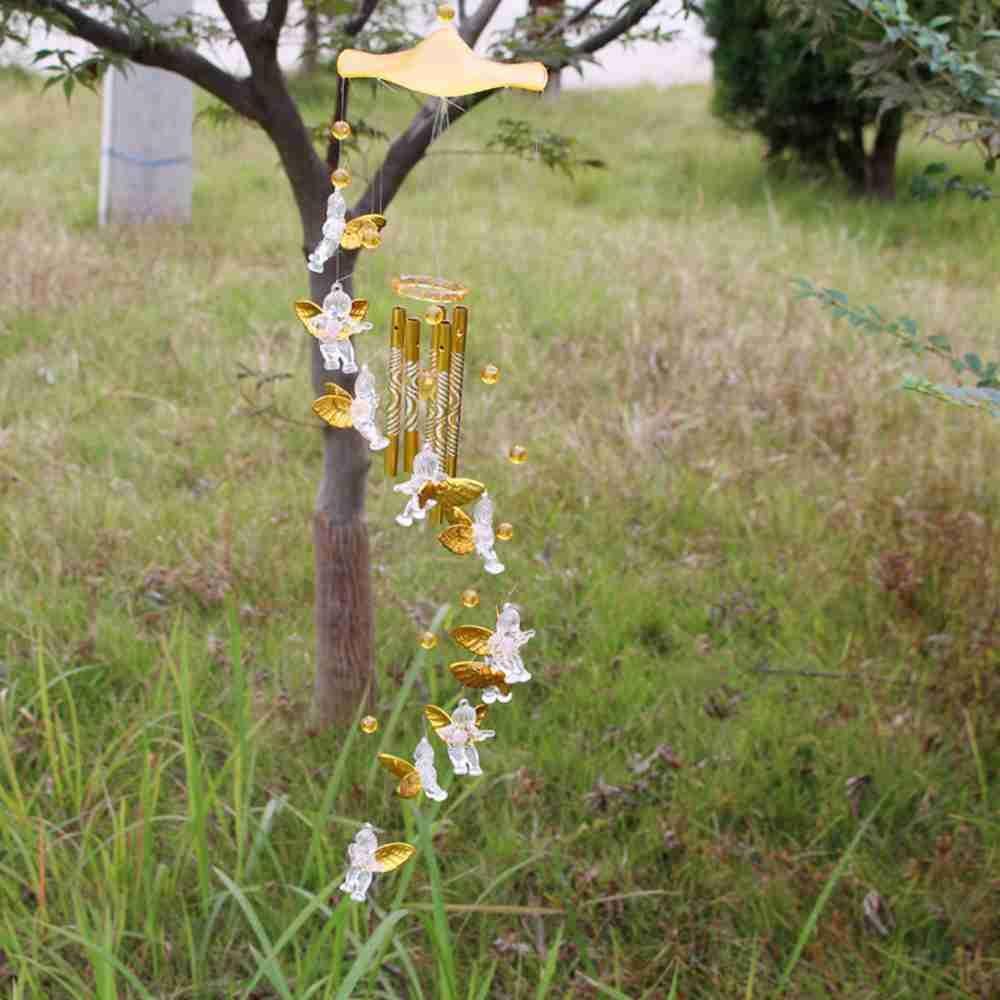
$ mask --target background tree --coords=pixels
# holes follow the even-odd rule
[[[829,20],[820,40],[807,25],[794,23],[765,0],[706,0],[702,8],[707,34],[717,42],[712,54],[715,77],[714,111],[735,126],[759,132],[767,141],[769,159],[790,151],[809,167],[827,170],[838,167],[856,192],[890,200],[895,197],[895,165],[905,115],[899,105],[881,109],[879,100],[859,94],[850,70],[858,55],[857,40],[876,37],[872,26],[851,5],[827,10]],[[926,0],[922,7],[937,14],[956,5],[945,0]],[[874,139],[866,145],[865,128],[875,125]]]
[[[854,49],[850,69],[861,94],[878,101],[881,113],[900,107],[924,119],[927,134],[952,145],[974,144],[991,170],[1000,156],[1000,10],[994,0],[964,0],[950,4],[952,10],[937,15],[912,8],[905,0],[783,0],[776,6],[781,14],[799,15],[799,26],[809,31],[811,46],[825,46],[838,31],[843,16],[859,16],[873,30],[874,40],[853,36]]]
[[[278,42],[289,15],[289,0],[272,0],[252,7],[244,0],[217,0],[226,28],[192,15],[166,25],[154,24],[132,0],[6,0],[0,12],[0,40],[29,45],[29,28],[39,25],[55,26],[96,47],[96,54],[80,57],[71,50],[47,49],[37,53],[70,95],[75,84],[94,85],[108,66],[132,62],[181,74],[264,131],[275,147],[301,218],[303,271],[309,275],[309,298],[321,302],[337,274],[351,275],[355,253],[345,251],[329,261],[322,275],[305,271],[305,258],[320,238],[330,186],[329,175],[338,164],[339,144],[324,141],[320,150],[295,101],[278,60]],[[374,618],[368,533],[364,518],[365,487],[370,460],[366,442],[352,430],[324,429],[323,468],[314,514],[316,661],[313,714],[317,728],[349,722],[363,703],[374,703]],[[579,64],[613,42],[641,37],[664,38],[657,27],[643,24],[661,0],[627,0],[611,15],[597,14],[595,3],[569,12],[557,29],[540,35],[522,18],[493,48],[500,53],[540,59],[553,70]],[[376,51],[402,47],[413,40],[406,23],[407,12],[427,9],[397,0],[359,0],[336,7],[337,16],[322,20],[318,45],[321,55],[332,60],[348,44]],[[435,137],[436,101],[426,101],[389,148],[348,217],[387,207]],[[198,41],[228,39],[243,48],[250,70],[245,77],[228,72],[196,51]],[[500,0],[484,0],[460,22],[459,33],[470,46],[482,35],[500,5]],[[319,347],[313,347],[312,378],[318,392],[329,379],[352,390],[355,377],[324,371]],[[490,97],[489,91],[449,102],[446,128]],[[347,85],[343,85],[331,117],[349,118]]]

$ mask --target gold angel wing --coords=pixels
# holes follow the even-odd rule
[[[474,537],[471,525],[459,523],[448,527],[438,535],[438,539],[445,548],[458,555],[467,555],[473,552],[475,548]]]
[[[378,753],[377,758],[382,766],[395,776],[401,779],[396,788],[396,793],[403,798],[414,798],[423,790],[419,774],[414,766],[407,760],[384,753]]]
[[[411,49],[383,55],[379,55],[348,49],[341,51],[337,61],[337,73],[344,78],[376,78],[421,93],[439,97],[455,97],[502,87],[512,87],[538,92],[544,91],[547,80],[547,69],[539,62],[509,64],[491,61],[478,56],[462,39],[454,27],[448,26],[435,31]]]
[[[483,656],[487,655],[488,649],[488,642],[494,631],[480,626],[460,626],[450,631],[451,638],[459,645],[476,655]]]
[[[350,428],[353,424],[350,409],[353,398],[350,393],[333,383],[326,383],[329,394],[320,397],[314,401],[312,408],[315,413],[331,426],[339,428]]]
[[[371,213],[353,218],[346,223],[341,239],[341,247],[345,249],[356,249],[362,245],[362,233],[369,225],[374,225],[377,230],[381,231],[386,226],[386,219],[383,215]]]
[[[365,319],[369,305],[368,300],[360,299],[353,299],[350,311],[350,317],[356,320],[361,320]]]
[[[407,799],[417,797],[422,791],[422,784],[420,774],[415,770],[402,779],[397,786],[396,793],[402,798]]]
[[[486,718],[488,714],[488,707],[484,704],[480,704],[475,707],[476,717],[475,724],[479,727]]]
[[[447,519],[452,525],[462,525],[471,527],[472,523],[472,518],[464,511],[459,507],[445,507],[444,512]]]
[[[391,871],[399,867],[407,861],[415,854],[416,850],[412,845],[402,842],[394,842],[383,845],[374,851],[376,863],[375,870],[381,872]]]
[[[455,477],[446,479],[440,482],[425,484],[419,495],[422,505],[426,503],[426,499],[433,498],[444,508],[459,507],[476,499],[485,491],[485,485],[475,480]]]
[[[485,664],[474,661],[459,661],[449,665],[449,669],[453,676],[462,684],[467,687],[479,689],[494,686],[500,689],[503,694],[507,693],[508,688],[505,682],[505,675],[500,671],[496,671]]]
[[[317,337],[318,335],[312,324],[312,320],[317,316],[322,314],[322,308],[309,300],[297,300],[294,304],[294,310],[297,317],[310,335]]]
[[[407,760],[385,753],[379,753],[377,756],[378,761],[385,769],[398,778],[405,778],[416,771],[415,767]]]
[[[427,705],[424,709],[424,713],[425,717],[433,729],[437,730],[445,726],[452,724],[452,720],[449,714],[438,706],[432,705]]]

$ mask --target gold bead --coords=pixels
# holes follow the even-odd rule
[[[333,186],[338,189],[347,187],[351,182],[351,173],[345,168],[338,168],[332,172],[330,180]]]
[[[361,240],[364,247],[368,249],[376,249],[382,243],[382,238],[377,228],[373,225],[365,228],[362,232]]]
[[[500,377],[500,370],[495,364],[487,364],[481,369],[480,376],[482,382],[488,385],[493,385],[497,383]]]
[[[478,592],[474,589],[470,588],[462,591],[460,598],[462,605],[467,608],[473,608],[479,605],[480,600]]]
[[[439,305],[435,304],[428,307],[424,315],[426,321],[430,326],[435,326],[441,323],[445,317],[445,310]]]
[[[419,372],[417,378],[417,385],[419,398],[426,401],[433,399],[436,393],[437,380],[435,374],[428,370],[424,369]]]
[[[343,249],[350,250],[358,250],[362,245],[362,238],[360,233],[356,230],[346,229],[341,238],[340,245]]]
[[[378,730],[379,724],[378,720],[374,717],[369,715],[362,718],[360,722],[360,730],[365,734],[369,735],[374,733]]]
[[[510,540],[513,536],[514,531],[512,523],[507,522],[501,522],[496,529],[496,537],[500,540],[505,541]]]
[[[514,464],[523,464],[527,459],[527,449],[519,445],[515,445],[510,448],[508,455],[509,461]]]
[[[437,15],[438,19],[444,22],[449,22],[454,20],[456,13],[455,8],[449,4],[443,3],[438,5],[437,10]]]
[[[330,134],[333,139],[339,141],[343,141],[350,137],[352,133],[351,125],[346,121],[342,120],[338,120],[332,123],[330,130]]]
[[[420,634],[419,642],[422,648],[426,650],[432,650],[437,644],[437,637],[432,631],[425,631]]]

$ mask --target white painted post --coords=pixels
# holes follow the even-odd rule
[[[99,224],[156,221],[190,222],[193,175],[193,88],[191,82],[171,72],[129,64],[125,75],[113,68],[106,74],[103,87],[103,115],[99,204]],[[167,23],[190,12],[193,0],[156,0],[144,6],[145,14],[158,23]]]

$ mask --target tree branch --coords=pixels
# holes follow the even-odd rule
[[[272,33],[276,43],[287,18],[289,4],[288,0],[269,0],[264,21]]]
[[[611,22],[604,28],[570,49],[571,54],[576,55],[592,54],[623,35],[641,21],[657,4],[660,0],[641,0],[635,3],[622,15]],[[567,60],[563,60],[557,65],[551,65],[550,69],[559,69],[569,64]]]
[[[501,0],[483,0],[474,12],[460,24],[458,34],[472,48],[487,26],[499,7]]]
[[[252,30],[254,22],[244,0],[217,0],[218,5],[231,27],[238,41],[246,48],[246,43],[252,40]]]
[[[355,37],[365,26],[377,7],[379,0],[362,0],[361,10],[344,25],[343,32],[349,37]]]
[[[188,47],[132,35],[98,21],[62,0],[35,0],[30,3],[17,4],[26,12],[47,11],[60,15],[63,20],[62,26],[71,34],[101,49],[126,58],[140,65],[163,69],[180,75],[211,94],[240,114],[254,121],[260,121],[260,111],[254,101],[247,81],[233,76]]]

